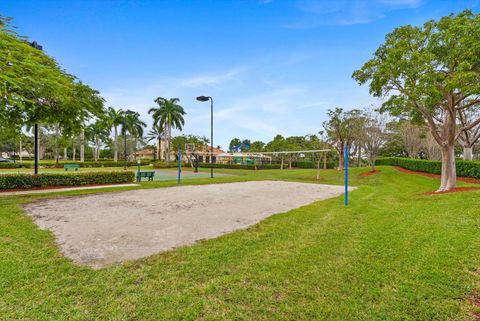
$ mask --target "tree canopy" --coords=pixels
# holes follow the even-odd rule
[[[368,61],[358,70],[353,73],[353,77],[361,84],[369,83],[370,93],[377,97],[386,97],[381,109],[395,115],[401,115],[426,122],[433,137],[442,148],[442,179],[439,191],[452,189],[456,183],[454,145],[462,133],[480,124],[480,117],[463,126],[457,126],[458,113],[463,110],[480,108],[480,21],[480,16],[467,10],[455,15],[449,15],[437,21],[428,21],[422,26],[404,26],[397,28],[387,35],[385,42],[375,52],[373,58]]]

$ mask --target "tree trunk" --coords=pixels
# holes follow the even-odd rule
[[[360,167],[361,159],[361,146],[359,146],[358,149],[358,154],[357,163],[357,167]]]
[[[167,127],[167,131],[166,148],[166,161],[167,163],[170,162],[170,149],[171,131],[171,124],[168,124]]]
[[[76,149],[73,145],[72,147],[72,161],[75,161],[76,159]]]
[[[85,160],[84,156],[85,150],[85,131],[83,126],[82,126],[80,134],[80,162],[82,162],[82,164]]]
[[[344,169],[344,157],[343,152],[339,152],[339,161],[338,168],[336,168],[340,171]]]
[[[114,162],[118,162],[118,137],[117,126],[114,126]]]
[[[320,176],[319,178],[320,174],[320,156],[317,161],[317,169],[316,180],[319,180]]]
[[[441,181],[441,185],[437,192],[446,191],[455,188],[456,184],[456,167],[455,162],[454,143],[442,147],[442,164]]]
[[[59,154],[58,147],[55,147],[54,151],[55,163],[55,167],[58,168],[59,166]]]
[[[99,156],[100,144],[99,138],[98,135],[95,139],[95,153],[94,158],[95,156],[95,161],[98,161]]]
[[[19,142],[19,159],[22,164],[23,159],[22,156],[22,139],[20,139]]]
[[[337,170],[341,171],[342,170],[344,169],[344,160],[345,162],[344,155],[344,144],[340,143],[338,144],[337,145],[337,151],[339,155],[339,161]]]
[[[469,161],[473,160],[472,146],[467,146],[469,147],[464,146],[463,149],[463,159]]]

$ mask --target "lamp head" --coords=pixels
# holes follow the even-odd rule
[[[196,101],[205,102],[209,100],[209,97],[205,96],[198,96],[196,99],[198,100]]]

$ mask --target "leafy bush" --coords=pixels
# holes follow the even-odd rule
[[[255,166],[254,165],[250,165],[230,164],[221,164],[213,163],[215,164],[205,163],[201,163],[200,162],[199,167],[206,168],[214,168],[235,169],[243,169],[254,170]],[[280,165],[278,164],[263,164],[261,165],[257,165],[256,168],[259,169],[280,169]]]
[[[125,166],[125,161],[121,160],[122,161],[115,162],[112,160],[100,160],[96,162],[94,161],[87,161],[83,162],[77,161],[70,161],[67,160],[59,162],[59,166],[62,168],[64,164],[74,164],[78,165],[83,168],[104,167],[121,167]],[[46,168],[52,168],[56,166],[56,160],[43,160],[39,162],[39,166]],[[35,163],[32,161],[26,161],[22,163],[15,163],[18,165],[15,167],[5,167],[8,168],[18,168],[16,167],[33,168]],[[141,160],[141,165],[145,166],[150,164],[150,160],[146,159]],[[136,161],[129,162],[129,166],[136,166]],[[2,164],[7,164],[6,162]]]
[[[5,169],[20,168],[21,166],[21,164],[17,162],[18,163],[8,162],[1,162],[0,165],[0,169]]]
[[[441,161],[435,161],[415,159],[401,158],[393,158],[381,158],[376,161],[376,165],[385,165],[398,166],[410,170],[419,171],[436,174],[441,174]],[[476,161],[472,161],[456,160],[456,172],[459,177],[465,177],[480,178],[480,162]]]
[[[39,187],[60,186],[76,186],[100,184],[107,184],[130,183],[134,181],[134,172],[128,171],[119,171],[117,172],[94,172],[80,173],[58,174],[48,173],[35,175],[27,174],[10,174],[0,175],[0,190],[17,189],[26,189]]]
[[[178,164],[177,162],[168,162],[158,161],[154,163],[153,162],[153,167],[156,168],[175,168],[179,165]],[[182,162],[182,167],[185,166],[187,164]]]

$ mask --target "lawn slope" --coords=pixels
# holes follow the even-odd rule
[[[358,175],[367,169],[351,170],[351,183],[359,188],[351,194],[351,205],[346,209],[340,198],[323,201],[270,217],[252,228],[144,259],[98,270],[77,266],[61,256],[51,232],[39,230],[23,213],[19,204],[42,196],[0,197],[0,319],[45,320],[53,319],[192,320],[196,319],[299,320],[471,320],[475,308],[471,303],[472,296],[480,291],[480,206],[480,191],[439,195],[424,195],[438,186],[438,180],[401,173],[389,167],[380,167],[381,173],[366,177]],[[269,170],[255,172],[222,170],[239,176],[216,178],[214,183],[258,179],[275,179],[314,182],[315,170]],[[342,172],[322,171],[321,183],[342,184]],[[143,187],[168,186],[174,182],[143,183]],[[208,179],[199,179],[188,183],[201,184],[212,182]],[[84,191],[67,193],[71,195],[93,193]]]

